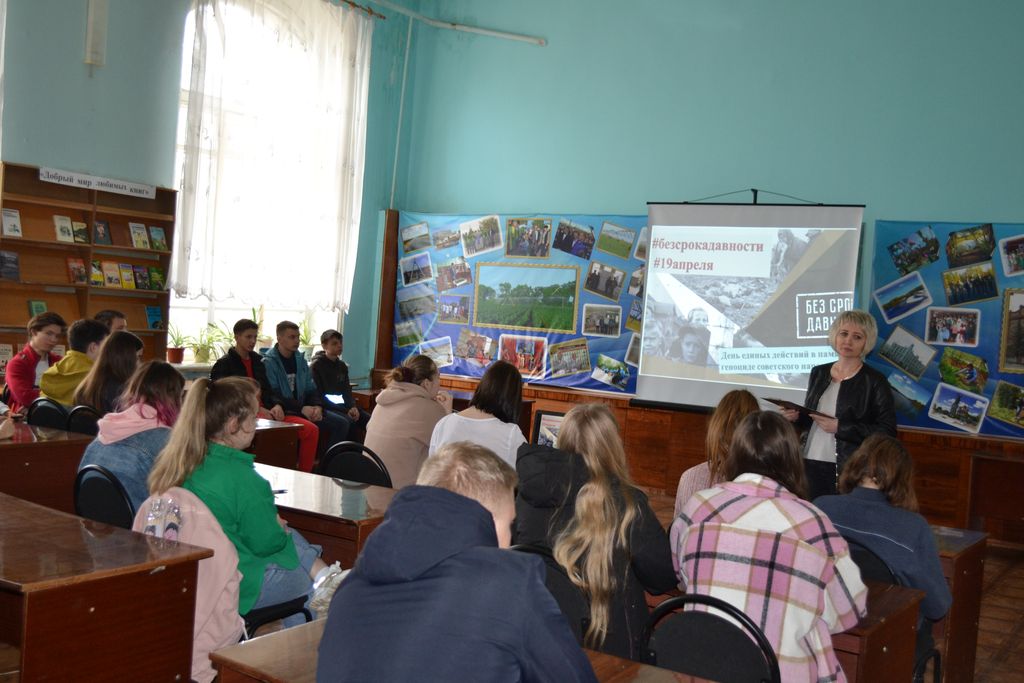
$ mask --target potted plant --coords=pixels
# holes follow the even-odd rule
[[[186,342],[186,337],[172,324],[168,324],[167,329],[167,343],[166,354],[167,362],[174,364],[181,364],[183,361]]]
[[[313,336],[311,318],[311,312],[307,310],[304,315],[303,319],[300,324],[300,345],[299,350],[304,356],[307,362],[311,361],[313,353]]]
[[[200,330],[198,334],[186,338],[185,342],[187,347],[192,350],[195,362],[201,364],[209,363],[217,344],[221,342],[219,329],[214,324],[209,324]]]
[[[252,307],[252,320],[258,325],[257,334],[257,351],[263,354],[265,349],[270,349],[273,345],[273,338],[263,332],[264,314],[264,306]]]

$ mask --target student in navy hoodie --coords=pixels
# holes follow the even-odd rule
[[[361,681],[596,681],[593,671],[544,583],[545,569],[540,557],[507,551],[514,514],[515,471],[487,449],[465,441],[445,445],[422,466],[416,485],[404,488],[393,498],[382,523],[369,538],[353,570],[341,584],[332,600],[319,651],[318,682]]]

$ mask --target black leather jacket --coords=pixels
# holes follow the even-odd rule
[[[879,432],[896,437],[896,419],[892,391],[884,375],[865,364],[858,373],[840,384],[835,414],[839,422],[836,434],[837,458],[837,467],[840,472],[844,463],[868,435]],[[820,398],[831,382],[830,372],[832,363],[815,366],[811,371],[805,402],[806,407],[816,409]],[[812,423],[808,415],[802,413],[796,424],[803,430],[809,429]]]

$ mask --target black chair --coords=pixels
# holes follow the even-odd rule
[[[362,444],[355,442],[345,441],[332,445],[321,459],[318,469],[318,473],[335,478],[390,488],[394,487],[392,481],[385,465],[373,451]]]
[[[917,629],[917,638],[915,648],[915,665],[913,675],[913,683],[922,683],[929,661],[933,661],[933,681],[937,683],[941,682],[941,654],[935,646],[932,634],[932,621],[919,614]],[[862,580],[897,585],[902,585],[902,583],[885,561],[873,551],[853,538],[844,537],[850,549],[851,557],[860,570]]]
[[[511,545],[511,550],[538,555],[543,559],[546,569],[545,583],[565,617],[578,643],[584,645],[584,636],[590,624],[590,604],[585,592],[573,583],[564,569],[553,557],[551,549],[543,546],[530,544]]]
[[[725,683],[748,683],[753,681],[779,683],[781,679],[777,657],[771,645],[757,624],[741,610],[721,599],[706,595],[688,594],[667,600],[659,605],[650,616],[641,634],[641,655],[647,663],[680,672]],[[683,608],[697,604],[713,607],[729,616],[725,617],[709,612]]]
[[[80,405],[73,408],[68,415],[66,426],[66,431],[96,436],[98,433],[98,421],[100,418],[100,414],[90,406],[84,405]]]
[[[131,529],[135,514],[135,510],[123,485],[110,471],[100,465],[90,464],[81,469],[75,479],[74,500],[76,515],[115,526]]]
[[[68,417],[68,411],[63,405],[49,398],[39,396],[29,407],[27,412],[26,421],[29,425],[66,430]]]
[[[245,632],[243,639],[249,639],[253,637],[257,629],[270,622],[288,617],[297,613],[302,613],[307,623],[313,620],[310,610],[305,607],[305,596],[301,596],[289,601],[253,609],[243,616]]]

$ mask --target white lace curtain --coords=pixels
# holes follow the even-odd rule
[[[346,310],[350,301],[361,206],[364,165],[367,96],[373,19],[361,12],[319,0],[195,0],[186,25],[182,112],[179,127],[179,211],[170,284],[178,296],[303,309]]]

